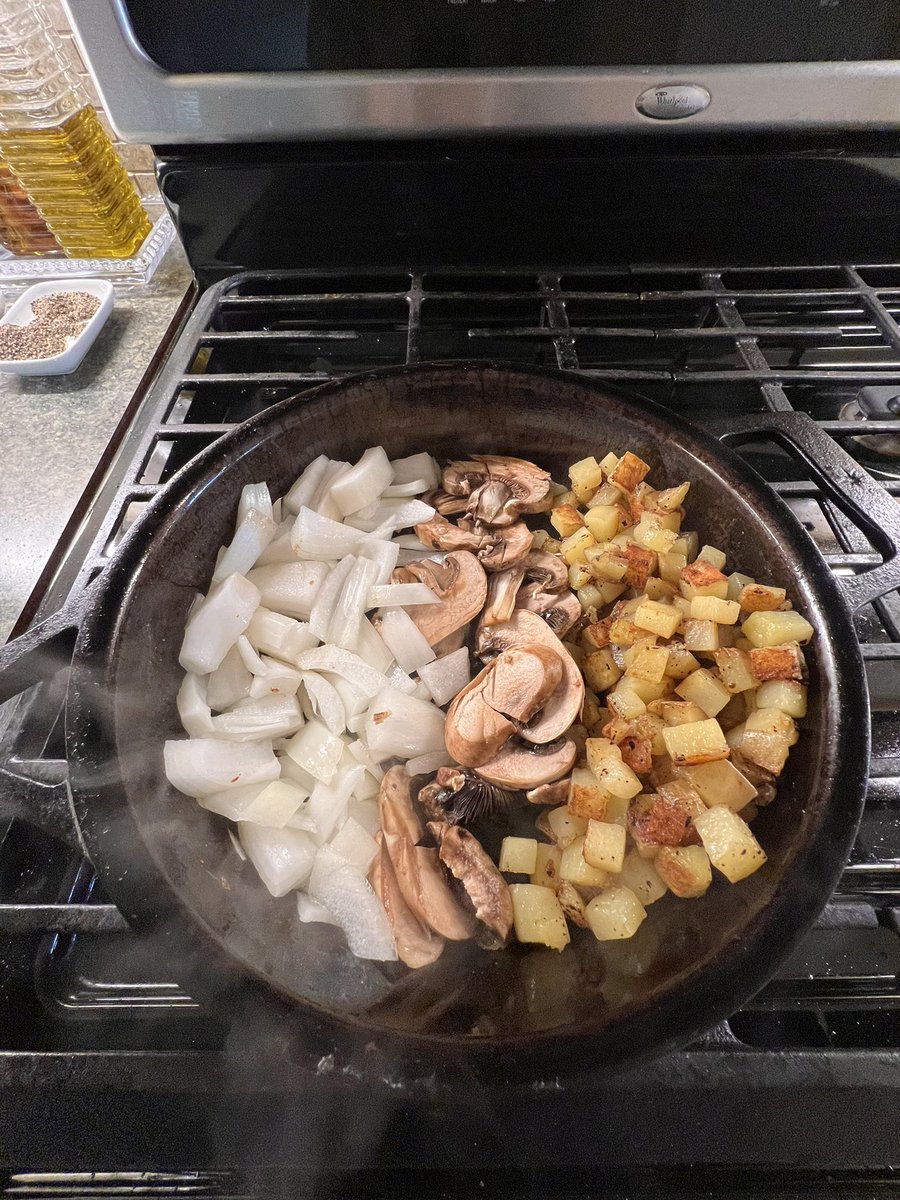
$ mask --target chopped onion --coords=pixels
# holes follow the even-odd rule
[[[436,488],[440,482],[441,474],[436,460],[426,452],[422,452],[407,457],[391,460],[394,485],[407,483],[412,480],[423,479],[427,482],[428,488]]]
[[[177,707],[182,726],[188,735],[198,737],[209,736],[213,730],[210,707],[207,702],[205,682],[195,675],[189,673],[185,675],[177,696]]]
[[[318,827],[308,811],[308,797],[288,820],[286,824],[288,828],[304,830],[314,835],[314,841],[318,833]]]
[[[278,760],[281,772],[281,777],[291,780],[308,793],[312,792],[317,782],[315,778],[286,753],[282,753]]]
[[[397,583],[395,584],[377,585],[370,587],[366,608],[393,607],[438,604],[442,601],[425,583]]]
[[[247,577],[259,590],[261,603],[267,608],[276,610],[287,616],[308,619],[318,592],[325,582],[329,572],[329,566],[319,560],[268,565],[254,568]]]
[[[166,776],[172,785],[187,795],[195,797],[207,796],[230,788],[265,782],[278,778],[280,769],[270,744],[260,742],[234,743],[212,738],[192,738],[184,740],[168,740],[164,746],[164,762]]]
[[[239,529],[251,511],[256,511],[271,522],[275,522],[273,506],[268,486],[264,481],[256,484],[247,484],[242,490],[238,506],[236,522],[236,529]]]
[[[238,833],[242,844],[249,858],[272,896],[277,898],[292,890],[302,887],[307,883],[316,857],[316,845],[309,833],[288,828],[275,830],[242,821],[238,826]]]
[[[379,634],[402,669],[410,673],[433,661],[436,656],[434,651],[426,639],[406,612],[397,608],[380,610],[377,615],[380,619]]]
[[[295,554],[302,560],[336,561],[353,552],[361,538],[360,530],[333,520],[304,507],[300,511],[294,523],[291,536]]]
[[[412,695],[417,698],[428,701],[432,700],[432,696],[430,691],[426,685],[420,679],[415,682],[413,689],[408,694]]]
[[[207,677],[206,698],[212,710],[223,711],[249,695],[253,679],[251,672],[245,666],[236,644],[228,652],[219,667]]]
[[[384,682],[407,695],[413,695],[417,689],[417,685],[415,681],[394,662],[389,669],[384,675]]]
[[[358,654],[330,645],[323,645],[305,652],[297,658],[296,663],[301,670],[319,671],[339,675],[346,679],[360,692],[368,697],[374,696],[384,684],[383,673],[373,670]]]
[[[363,557],[353,560],[353,565],[346,578],[328,628],[327,641],[339,647],[350,650],[355,650],[357,646],[359,626],[365,611],[371,586],[379,572],[379,563]]]
[[[336,926],[338,923],[326,907],[315,900],[302,891],[297,891],[297,908],[299,920],[303,923],[321,923]]]
[[[373,580],[373,584],[386,584],[389,580],[392,572],[397,564],[400,550],[396,544],[390,541],[370,539],[358,543],[357,552],[360,557],[372,559],[378,566],[378,571]]]
[[[284,518],[282,498],[277,498],[272,503],[272,518],[276,525],[280,526]]]
[[[374,837],[380,828],[380,822],[377,799],[377,784],[376,790],[371,797],[360,799],[355,797],[351,799],[348,810],[348,815],[358,822],[364,829]]]
[[[280,522],[273,539],[260,555],[257,561],[257,566],[272,565],[281,563],[298,561],[290,538],[295,518],[290,514],[287,519]]]
[[[313,713],[321,719],[331,734],[338,735],[342,734],[346,726],[346,712],[340,695],[334,685],[321,675],[314,672],[302,672],[301,678],[311,705]]]
[[[266,784],[223,791],[198,801],[202,807],[236,822],[245,821],[272,828],[283,828],[308,799],[308,793],[291,781],[278,779]]]
[[[319,455],[303,471],[283,499],[283,507],[289,512],[294,514],[298,513],[301,507],[311,507],[316,494],[325,478],[329,463],[329,459],[324,455]]]
[[[444,713],[433,704],[406,695],[390,687],[385,687],[370,704],[364,728],[364,736],[371,754],[380,763],[391,756],[406,759],[445,749],[444,738]]]
[[[370,698],[357,689],[350,681],[338,675],[327,672],[323,672],[320,676],[332,684],[340,697],[344,708],[345,720],[364,712],[368,706]]]
[[[332,570],[320,589],[310,614],[310,630],[321,640],[327,640],[329,628],[336,611],[343,587],[356,561],[352,555],[346,555]]]
[[[347,516],[344,528],[354,527],[369,534],[372,538],[390,538],[393,532],[431,519],[435,514],[436,509],[418,500],[387,500],[380,504],[373,515],[365,517]]]
[[[245,668],[254,676],[262,676],[266,674],[266,667],[261,657],[253,647],[246,635],[242,635],[237,639],[236,647]]]
[[[232,574],[246,575],[253,567],[262,553],[274,538],[277,528],[272,519],[253,507],[248,512],[236,530],[233,540],[219,559],[213,575],[213,582],[220,582]]]
[[[346,860],[348,864],[362,876],[366,876],[379,848],[372,835],[349,815],[331,841],[330,844],[333,850]]]
[[[432,552],[432,548],[427,546],[414,534],[398,534],[393,538],[393,543],[404,549],[409,549],[419,551],[424,555]]]
[[[314,835],[316,841],[320,844],[329,840],[335,830],[341,826],[347,817],[349,800],[358,782],[364,774],[364,768],[359,765],[339,771],[330,785],[323,782],[317,783],[310,796],[307,808],[309,814],[315,822],[317,831]]]
[[[335,461],[330,463],[324,480],[318,491],[312,508],[321,515],[335,521],[340,521],[343,514],[333,498],[332,491],[333,484],[350,470],[350,464],[342,461]]]
[[[385,488],[390,485],[393,479],[393,469],[383,448],[377,445],[368,449],[361,456],[357,463],[332,484],[330,493],[342,516],[346,516],[377,500]]]
[[[261,606],[254,614],[246,631],[246,636],[255,650],[289,661],[316,645],[318,640],[308,624],[269,610]]]
[[[348,751],[359,763],[365,767],[367,773],[379,784],[383,778],[385,772],[375,761],[369,753],[363,742],[357,739],[351,742],[348,747]]]
[[[250,690],[250,698],[261,699],[266,696],[295,696],[302,680],[301,672],[271,657],[262,656],[261,660],[266,668],[265,674],[255,675]]]
[[[320,720],[311,720],[286,744],[286,754],[317,780],[328,784],[334,775],[341,757],[344,744],[339,737],[331,733]]]
[[[410,776],[431,774],[437,771],[440,767],[453,765],[453,758],[444,750],[422,755],[408,760],[406,768]]]
[[[321,846],[317,852],[308,887],[309,894],[331,912],[344,932],[350,951],[358,957],[380,961],[396,961],[397,953],[389,921],[381,904],[368,882],[358,874],[329,846]]]
[[[221,583],[214,585],[205,600],[197,606],[187,624],[178,663],[186,670],[199,675],[209,674],[219,666],[230,648],[245,630],[261,600],[261,593],[253,582],[238,574],[233,574]]]
[[[237,742],[257,741],[262,738],[272,739],[286,736],[295,732],[303,723],[303,717],[296,696],[269,695],[262,698],[245,700],[227,712],[212,718],[214,736]]]
[[[394,660],[393,656],[380,635],[367,617],[360,622],[358,633],[357,653],[369,666],[382,674],[389,669]]]
[[[420,478],[403,484],[394,484],[386,488],[381,495],[383,499],[402,497],[412,497],[420,495],[430,490],[431,486],[426,479]]]
[[[440,706],[447,704],[471,681],[471,669],[469,652],[466,646],[462,648],[422,666],[419,670],[420,679],[426,684],[435,702]]]

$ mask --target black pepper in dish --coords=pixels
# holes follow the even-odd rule
[[[79,335],[100,306],[100,299],[87,292],[60,291],[37,299],[31,305],[32,319],[25,325],[8,324],[0,326],[0,359],[8,361],[31,360],[53,357],[65,351],[71,340]]]

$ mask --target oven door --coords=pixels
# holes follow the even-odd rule
[[[615,133],[706,131],[900,128],[900,10],[896,0],[556,0],[253,0],[194,0],[187,6],[163,0],[64,0],[82,50],[95,73],[107,112],[121,137],[157,144],[350,137],[554,132]]]

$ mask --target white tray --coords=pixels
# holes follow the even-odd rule
[[[114,289],[108,281],[99,279],[72,279],[63,281],[40,283],[29,288],[21,294],[0,321],[0,326],[11,324],[24,325],[35,319],[31,315],[30,306],[33,301],[47,295],[63,292],[86,292],[100,299],[100,306],[77,337],[73,339],[66,350],[54,356],[36,359],[14,360],[0,360],[0,373],[12,373],[22,375],[53,375],[70,373],[78,367],[106,321],[114,305]]]

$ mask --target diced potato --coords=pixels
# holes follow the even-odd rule
[[[655,867],[655,860],[644,859],[636,851],[629,851],[625,856],[622,869],[615,882],[631,889],[645,907],[659,899],[666,893],[667,887]]]
[[[712,880],[709,855],[702,846],[686,846],[684,847],[662,847],[654,860],[654,865],[661,879],[673,894],[681,898],[695,898],[704,894],[708,889]]]
[[[756,695],[752,691],[733,694],[727,705],[717,714],[716,718],[725,732],[744,721],[748,710],[744,697]]]
[[[581,644],[588,653],[597,648],[609,647],[609,632],[612,621],[608,616],[602,620],[591,623],[584,628],[581,633]]]
[[[586,906],[586,915],[589,926],[597,940],[602,941],[626,939],[634,936],[646,916],[646,910],[632,890],[624,886],[613,886],[592,899]]]
[[[672,606],[678,609],[682,616],[683,621],[691,619],[691,601],[687,599],[679,593],[674,595],[671,602]]]
[[[756,694],[756,701],[760,708],[776,708],[793,718],[803,718],[807,711],[807,688],[799,682],[788,680],[772,680],[761,685]]]
[[[565,539],[578,530],[584,527],[585,523],[581,515],[574,506],[567,504],[559,504],[552,509],[549,515],[550,523],[560,536]]]
[[[658,683],[662,681],[664,677],[669,654],[668,647],[648,646],[641,649],[639,653],[634,656],[626,668],[626,675],[632,678],[649,682]]]
[[[614,583],[610,581],[605,581],[597,580],[595,585],[602,598],[603,604],[608,604],[617,599],[625,592],[626,586],[622,583]]]
[[[616,663],[611,652],[608,648],[602,648],[587,654],[584,662],[583,671],[585,680],[588,686],[598,693],[606,691],[615,685],[623,673]]]
[[[719,627],[715,622],[708,620],[697,620],[692,618],[684,621],[682,628],[683,643],[688,650],[698,653],[710,653],[720,648]]]
[[[655,498],[655,508],[668,512],[674,512],[682,506],[690,488],[690,482],[685,482],[677,486],[657,492]]]
[[[705,720],[707,715],[699,705],[689,700],[655,700],[648,707],[649,712],[660,717],[666,726],[675,726],[699,722]]]
[[[604,606],[604,593],[592,582],[577,588],[576,594],[583,611],[588,614],[593,609],[596,616],[596,610]]]
[[[747,731],[777,734],[788,738],[791,745],[795,744],[798,739],[797,729],[794,720],[782,710],[775,707],[769,708],[758,706],[756,710],[749,714],[746,721],[746,727]]]
[[[645,512],[635,528],[633,536],[636,543],[646,549],[659,553],[667,553],[676,539],[676,534],[672,531],[664,528],[660,519],[653,514]]]
[[[541,550],[550,537],[549,533],[543,529],[539,529],[533,532],[532,550]]]
[[[675,594],[675,589],[673,585],[655,575],[648,578],[645,587],[645,593],[648,599],[652,601],[657,601],[664,604],[672,599]]]
[[[740,749],[741,744],[745,731],[745,722],[742,721],[737,724],[730,727],[726,733],[726,740],[729,746],[733,749]]]
[[[694,531],[683,531],[672,548],[672,552],[684,555],[689,563],[696,558],[699,547],[699,539],[698,534]]]
[[[628,563],[628,570],[623,578],[623,582],[639,591],[643,591],[649,577],[655,572],[657,565],[657,557],[655,553],[632,542],[624,547]]]
[[[796,611],[758,611],[753,612],[742,624],[742,632],[754,647],[764,647],[779,646],[792,641],[803,643],[808,642],[815,632],[813,626]]]
[[[570,814],[587,818],[602,819],[606,810],[608,791],[599,781],[595,772],[587,767],[575,767],[572,772],[567,805]],[[588,739],[587,744],[596,739]]]
[[[576,885],[592,887],[605,887],[608,882],[607,872],[588,863],[584,858],[583,851],[586,835],[575,839],[563,849],[560,867],[560,877]]]
[[[697,596],[691,600],[691,619],[710,620],[720,625],[734,625],[738,620],[740,613],[740,605],[736,602],[724,600],[714,596]]]
[[[618,507],[611,505],[592,505],[584,516],[584,522],[595,539],[599,542],[608,542],[619,532],[620,514]]]
[[[735,694],[756,688],[759,683],[752,666],[752,660],[747,652],[733,648],[724,648],[716,651],[714,656],[722,683],[730,693]]]
[[[662,579],[676,586],[680,586],[682,570],[687,566],[687,557],[682,553],[670,551],[659,555],[658,568]]]
[[[765,863],[766,856],[748,825],[728,807],[717,805],[709,809],[695,819],[695,826],[712,865],[734,884],[752,873]]]
[[[585,662],[586,654],[581,646],[575,643],[564,641],[563,645],[579,669],[582,670]]]
[[[676,726],[667,726],[662,733],[667,750],[675,765],[692,765],[727,758],[729,754],[729,746],[719,725],[713,718],[705,720]]]
[[[698,705],[708,717],[713,717],[724,708],[730,698],[730,694],[721,681],[704,668],[700,668],[681,681],[675,688],[676,693],[686,700]]]
[[[685,768],[685,772],[688,779],[707,806],[723,805],[734,811],[740,811],[757,796],[757,789],[730,760],[724,759],[718,761]]]
[[[659,785],[657,794],[672,808],[676,808],[679,812],[692,819],[704,811],[706,806],[690,780],[683,778],[678,778]]]
[[[547,888],[528,884],[511,884],[510,889],[513,908],[515,934],[519,942],[544,945],[561,952],[569,943],[570,939],[568,927],[563,910],[555,894]]]
[[[556,894],[564,914],[569,921],[582,928],[588,928],[585,903],[575,885],[563,879],[560,884]]]
[[[691,600],[703,596],[717,597],[724,599],[727,592],[727,580],[723,573],[707,562],[700,561],[689,564],[681,571],[680,589],[683,596]]]
[[[562,847],[546,843],[537,843],[535,868],[530,880],[530,884],[555,890],[560,880],[560,867],[562,855]]]
[[[571,589],[577,591],[581,588],[592,582],[594,577],[586,562],[577,562],[568,567],[568,584]]]
[[[719,549],[705,544],[700,550],[697,556],[697,561],[702,561],[709,562],[720,571],[724,569],[726,562],[726,554]]]
[[[617,824],[627,827],[627,817],[629,805],[632,801],[628,799],[610,795],[606,808],[605,813],[601,819],[610,824]]]
[[[549,811],[546,815],[549,827],[559,846],[563,849],[576,838],[586,834],[588,826],[588,820],[571,812],[566,806],[560,806]]]
[[[561,554],[562,544],[560,540],[549,537],[543,541],[542,548],[544,552],[557,555]]]
[[[647,631],[641,629],[628,618],[620,617],[612,622],[610,629],[610,640],[611,644],[622,646],[629,646],[645,637]]]
[[[631,682],[638,682],[624,679],[606,696],[608,708],[617,716],[627,720],[631,720],[643,714],[647,708],[646,702],[634,691],[626,685]]]
[[[564,560],[568,565],[584,560],[584,553],[586,549],[594,544],[594,540],[587,528],[581,527],[562,540],[561,553]]]
[[[599,581],[618,583],[623,580],[628,570],[628,560],[621,548],[609,543],[587,549],[585,556],[585,561],[595,579]]]
[[[666,670],[666,676],[675,680],[682,679],[700,667],[700,663],[688,649],[682,644],[673,644],[668,647],[669,653]]]
[[[591,820],[584,838],[582,853],[585,860],[589,865],[616,875],[621,871],[626,847],[626,829],[618,824]]]
[[[785,680],[802,681],[805,664],[803,656],[798,644],[791,642],[780,646],[760,647],[751,649],[750,656],[752,668],[762,683],[770,680]]]
[[[610,479],[625,491],[630,493],[643,480],[650,470],[649,465],[630,451],[626,451],[620,458],[617,464],[610,474]]]
[[[753,585],[755,581],[752,577],[738,572],[728,575],[728,587],[726,599],[739,602],[740,595],[744,588],[749,585]]]
[[[602,469],[597,461],[592,455],[573,464],[569,469],[569,478],[574,492],[580,503],[587,503],[593,494],[602,482],[603,476]]]
[[[619,460],[618,456],[614,452],[610,451],[604,458],[600,460],[600,466],[603,473],[608,478],[618,465]]]
[[[643,630],[647,630],[662,638],[672,638],[682,622],[682,616],[678,609],[670,605],[666,605],[653,600],[648,599],[642,601],[634,615],[634,624]]]
[[[532,875],[536,868],[538,842],[534,838],[516,837],[504,837],[502,842],[498,869],[502,872]]]
[[[740,605],[746,612],[769,611],[777,611],[786,599],[786,589],[767,586],[754,583],[749,583],[742,589],[737,598]]]
[[[622,503],[623,499],[622,489],[614,483],[607,479],[596,492],[590,503],[590,507],[599,506],[616,506]]]
[[[746,758],[776,775],[781,773],[787,760],[790,748],[797,739],[796,728],[792,719],[778,709],[769,708],[756,710],[748,715],[740,745],[741,752]]]
[[[636,795],[641,791],[641,783],[635,772],[622,761],[621,752],[618,746],[612,745],[607,749],[604,739],[588,739],[585,748],[590,770],[603,789],[615,796],[626,798]]]
[[[679,510],[668,512],[664,512],[654,509],[654,515],[658,517],[662,528],[667,529],[676,535],[676,540],[680,533],[683,516],[683,511]]]

